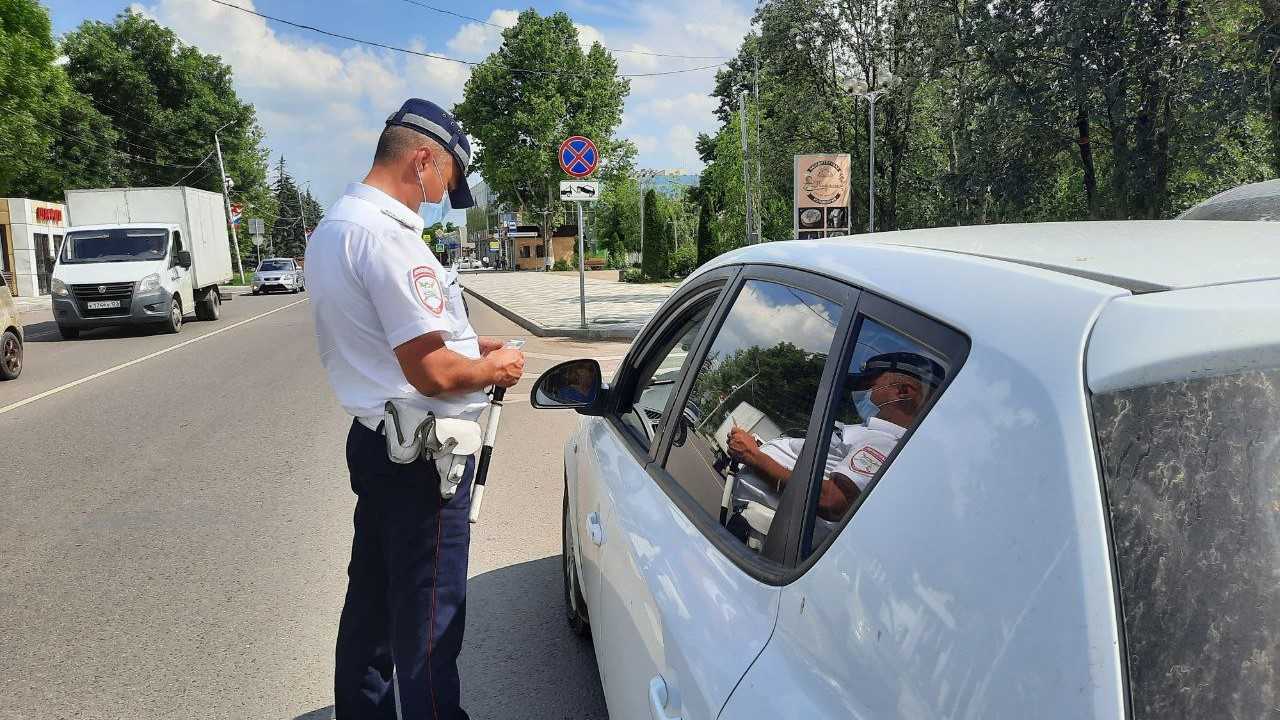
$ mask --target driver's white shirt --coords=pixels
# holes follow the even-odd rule
[[[870,417],[863,424],[853,425],[836,424],[840,434],[833,434],[826,458],[824,478],[836,472],[850,478],[861,491],[873,477],[904,434],[906,429],[882,419]],[[762,444],[760,450],[789,470],[794,467],[805,442],[804,438],[780,437]]]
[[[477,418],[488,402],[483,392],[428,397],[421,394],[406,379],[394,352],[395,347],[425,334],[441,333],[447,348],[468,358],[480,358],[478,338],[467,317],[456,273],[444,269],[421,238],[423,219],[397,200],[368,185],[353,182],[327,214],[308,241],[305,264],[321,361],[340,403],[348,413],[368,422],[383,418],[385,401],[396,398],[441,417]]]

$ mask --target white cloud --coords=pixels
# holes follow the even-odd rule
[[[491,12],[486,21],[502,27],[495,27],[472,22],[464,25],[446,45],[450,52],[462,59],[479,60],[500,46],[502,29],[515,25],[519,15],[518,11],[499,9]]]
[[[296,176],[309,179],[321,202],[332,202],[348,181],[363,176],[385,118],[408,96],[426,97],[447,107],[460,100],[471,68],[465,64],[357,46],[334,48],[306,32],[269,25],[265,20],[202,0],[154,0],[133,8],[174,29],[184,41],[223,58],[232,68],[240,97],[255,105],[273,155],[283,154]],[[732,56],[749,28],[753,0],[713,0],[675,5],[649,0],[622,5],[594,15],[609,20],[603,27],[578,23],[580,40],[587,46],[597,40],[614,49],[680,54]],[[701,167],[692,143],[698,132],[715,130],[714,101],[707,97],[714,85],[714,69],[632,80],[620,134],[637,144],[640,166],[658,168]],[[452,35],[431,40],[379,38],[421,52],[434,52],[460,59],[480,60],[501,45],[501,28],[472,22],[461,25]],[[709,65],[718,61],[616,53],[621,73],[647,73]],[[519,14],[512,8],[491,10],[486,21],[505,28],[514,24]],[[239,0],[242,7],[255,8],[250,0]]]

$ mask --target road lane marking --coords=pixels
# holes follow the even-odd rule
[[[307,302],[306,298],[271,310],[177,344],[95,373],[80,379],[70,382],[0,408],[0,415],[4,414],[40,400],[76,387],[115,372],[182,348],[270,315]]]

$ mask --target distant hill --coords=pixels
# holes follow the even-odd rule
[[[648,182],[648,186],[660,192],[673,192],[679,187],[698,187],[700,178],[695,174],[682,174],[684,175],[666,176],[661,176],[654,178]]]

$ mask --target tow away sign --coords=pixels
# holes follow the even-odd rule
[[[594,201],[598,199],[600,194],[600,182],[573,181],[562,181],[560,184],[560,199],[563,201]]]

